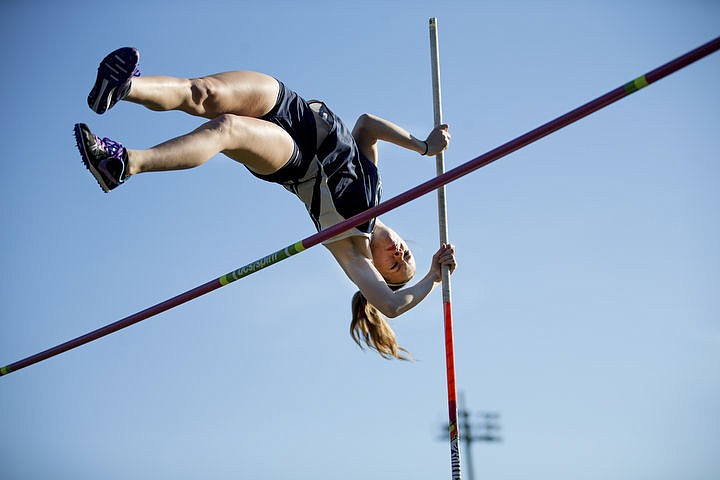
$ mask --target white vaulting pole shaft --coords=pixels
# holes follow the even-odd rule
[[[448,265],[442,268],[442,291],[444,323],[449,419],[449,432],[452,476],[452,480],[461,480],[461,470],[459,440],[457,400],[457,394],[455,378],[454,351],[454,345],[451,302],[450,274]],[[431,56],[434,120],[435,127],[443,124],[441,98],[437,18],[429,18],[429,25]],[[445,185],[437,189],[438,199],[438,215],[440,244],[448,243],[446,192]],[[445,173],[444,158],[444,152],[436,154],[436,168],[438,176]]]

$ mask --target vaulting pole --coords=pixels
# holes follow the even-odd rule
[[[449,266],[442,266],[442,300],[443,304],[447,389],[448,399],[451,472],[453,480],[461,480],[461,459],[459,445],[459,439],[457,397],[455,370],[454,341],[451,302],[451,290]],[[437,22],[437,18],[429,18],[429,25],[434,119],[435,128],[443,124],[439,56],[439,48]],[[438,208],[439,240],[441,244],[449,244],[448,237],[446,190],[444,185],[437,188]],[[445,174],[444,152],[439,152],[436,156],[436,167],[437,177]]]
[[[100,338],[194,299],[287,258],[333,237],[353,227],[392,210],[497,160],[635,92],[640,89],[663,78],[720,49],[720,36],[711,41],[622,86],[615,89],[541,126],[449,171],[357,215],[236,270],[147,309],[105,326],[92,332],[0,368],[0,377]]]

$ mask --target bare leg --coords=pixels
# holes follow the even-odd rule
[[[137,103],[155,111],[180,110],[192,115],[213,118],[225,113],[258,118],[269,112],[275,105],[279,90],[279,83],[272,77],[258,72],[244,71],[231,71],[193,79],[187,79],[163,76],[138,77],[132,80],[131,89],[125,100]]]
[[[294,149],[294,142],[287,132],[273,123],[258,119],[230,114],[222,114],[190,133],[163,143],[147,150],[128,150],[128,171],[130,175],[142,172],[176,170],[191,168],[201,165],[218,153],[223,153],[229,157],[245,165],[256,173],[263,174],[273,173],[282,167],[290,158]]]
[[[139,77],[134,79],[127,100],[157,111],[178,110],[194,115],[212,119],[191,133],[178,137],[146,150],[128,150],[129,161],[128,170],[130,175],[142,172],[174,170],[191,168],[201,165],[220,152],[261,174],[274,173],[289,160],[294,148],[294,141],[280,126],[258,119],[274,108],[279,91],[279,83],[275,78],[261,73],[248,71],[231,71],[194,79],[187,79],[164,76]]]

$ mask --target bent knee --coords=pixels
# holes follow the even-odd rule
[[[213,116],[222,113],[221,107],[222,101],[221,86],[218,81],[210,77],[203,77],[190,79],[190,86],[192,107],[198,115]]]
[[[243,131],[244,118],[234,114],[224,113],[216,116],[207,123],[208,128],[214,130],[223,136],[232,137],[236,137],[242,133]]]
[[[230,113],[222,113],[212,118],[204,127],[211,130],[217,134],[222,151],[231,150],[245,150],[252,149],[252,144],[259,143],[262,141],[262,135],[259,135],[258,128],[260,127],[254,119]]]

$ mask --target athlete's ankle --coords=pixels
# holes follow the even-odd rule
[[[127,158],[126,161],[126,178],[138,173],[142,172],[141,166],[138,160],[138,151],[134,150],[126,149]]]

